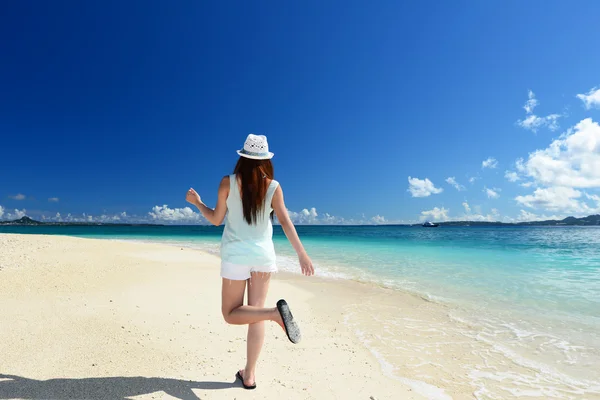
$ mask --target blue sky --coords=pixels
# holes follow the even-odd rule
[[[267,134],[273,152],[277,179],[282,183],[289,209],[297,223],[400,222],[453,219],[520,220],[600,212],[600,90],[600,59],[593,50],[600,37],[597,21],[600,5],[596,2],[533,1],[377,2],[228,3],[132,1],[128,2],[20,2],[5,5],[0,16],[0,150],[0,220],[25,215],[45,219],[140,220],[181,223],[200,221],[183,200],[186,190],[192,185],[209,205],[214,205],[219,178],[231,172],[247,133]]]

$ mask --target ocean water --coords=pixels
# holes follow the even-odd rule
[[[474,396],[483,399],[498,399],[514,397],[579,399],[600,398],[600,227],[445,227],[435,228],[380,226],[298,226],[297,230],[320,275],[336,279],[349,279],[369,282],[399,291],[416,294],[433,303],[443,305],[443,320],[393,318],[393,302],[384,321],[371,320],[384,328],[384,333],[366,338],[364,326],[348,320],[389,373],[397,378],[417,381],[430,388],[435,378],[419,372],[422,364],[436,364],[440,376],[452,379],[452,375],[443,364],[444,356],[454,344],[463,359],[462,375]],[[32,227],[0,226],[0,233],[56,234],[95,238],[158,242],[196,248],[218,254],[222,228],[200,226],[96,227]],[[429,355],[409,369],[403,359],[403,337],[412,332],[428,332],[426,341],[421,334],[424,355],[433,348],[441,361],[433,363]],[[279,269],[299,273],[296,255],[279,227],[274,227]],[[430,397],[451,398],[451,394],[433,391]],[[448,336],[456,339],[449,345]]]

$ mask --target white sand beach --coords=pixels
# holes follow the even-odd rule
[[[418,394],[410,382],[393,379],[344,321],[350,305],[361,301],[364,296],[373,296],[377,288],[350,282],[345,283],[282,274],[274,277],[267,303],[274,304],[280,297],[287,300],[302,330],[304,340],[298,345],[291,344],[276,324],[268,324],[266,340],[257,371],[257,390],[245,391],[233,376],[244,364],[246,327],[226,325],[220,311],[219,258],[195,250],[164,245],[52,236],[2,234],[0,240],[0,399],[328,399],[418,399],[431,397]],[[425,303],[400,305],[399,312],[416,312]],[[453,391],[452,398],[473,398],[471,393]],[[381,328],[373,325],[373,335]]]

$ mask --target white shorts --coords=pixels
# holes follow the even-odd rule
[[[250,278],[252,272],[256,272],[271,273],[277,272],[277,268],[276,265],[269,266],[265,267],[261,267],[242,265],[234,264],[227,262],[221,261],[221,277],[232,280],[246,280]]]

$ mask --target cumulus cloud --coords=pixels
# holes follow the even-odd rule
[[[409,187],[408,191],[411,193],[412,197],[427,197],[433,194],[438,194],[444,191],[442,188],[436,188],[432,182],[427,178],[423,180],[416,178],[411,178],[410,176],[408,177]]]
[[[473,184],[478,178],[476,177],[470,177],[469,179],[469,183]]]
[[[526,116],[524,120],[518,120],[517,124],[524,128],[535,132],[542,127],[546,126],[553,131],[559,129],[558,120],[561,116],[560,114],[553,114],[543,117],[538,116],[534,114],[534,110],[539,103],[534,94],[530,89],[528,92],[528,99],[523,108],[526,110]]]
[[[561,186],[579,188],[587,188],[600,187],[600,125],[588,118],[581,121],[572,128],[555,140],[545,149],[535,151],[529,155],[527,161],[517,160],[517,168],[523,174],[534,179],[536,183],[542,186]]]
[[[24,209],[21,210],[15,209],[12,213],[8,212],[7,214],[1,206],[0,208],[2,208],[0,215],[1,217],[4,213],[5,215],[5,219],[8,220],[14,220],[19,219],[25,216],[26,216],[26,210]]]
[[[597,210],[591,207],[585,202],[580,200],[583,194],[581,191],[568,187],[558,187],[540,188],[536,189],[533,193],[528,195],[515,197],[516,202],[523,206],[535,209],[542,209],[556,212],[580,214],[591,213]]]
[[[450,220],[448,214],[450,210],[443,207],[439,208],[440,207],[434,207],[433,209],[421,212],[420,219],[425,220],[441,221],[441,222]]]
[[[529,90],[528,93],[528,99],[524,107],[526,114],[532,114],[535,108],[538,104],[538,100],[535,97],[535,93],[534,95],[533,91]]]
[[[562,220],[567,216],[561,215],[540,215],[529,212],[525,210],[520,210],[520,214],[512,222],[533,222],[537,221],[556,220]]]
[[[520,178],[518,174],[516,172],[507,170],[506,172],[505,170],[505,177],[508,181],[513,182],[520,180]]]
[[[385,224],[387,222],[384,216],[376,215],[371,219],[373,223],[378,224]]]
[[[471,209],[467,201],[463,202],[462,204],[465,210],[465,213],[469,214],[471,211]]]
[[[456,177],[448,177],[446,180],[446,182],[454,187],[459,191],[461,191],[465,190],[465,187],[457,182],[455,178]]]
[[[475,205],[475,213],[472,213],[472,207],[465,200],[462,204],[465,211],[464,215],[451,219],[455,220],[466,221],[482,221],[493,222],[500,221],[500,214],[497,208],[491,208],[491,212],[485,215],[481,213],[481,207]]]
[[[321,213],[317,212],[316,208],[312,207],[313,208],[306,208],[298,212],[288,210],[288,213],[293,223],[297,225],[361,225],[384,224],[392,223],[387,218],[379,214],[372,217],[369,217],[363,214],[357,218],[345,218],[332,215],[328,213]],[[276,218],[275,223],[279,223]]]
[[[390,223],[383,215],[376,215],[370,218],[369,218],[363,214],[360,218],[353,219],[355,218],[348,219],[332,215],[328,213],[321,213],[317,212],[316,207],[306,208],[298,212],[288,210],[288,214],[293,223],[297,225],[354,225],[377,224],[385,224]],[[279,223],[276,219],[274,223]]]
[[[492,199],[496,199],[500,197],[499,192],[502,190],[498,188],[489,189],[491,188],[484,187],[484,190],[483,190],[486,194],[488,198]]]
[[[308,209],[304,209],[299,212],[296,212],[288,210],[288,214],[290,218],[294,224],[320,224],[319,215],[315,207]],[[335,223],[336,218],[328,214],[324,216],[328,223]]]
[[[19,193],[19,194],[12,196],[10,196],[8,197],[14,200],[23,200],[27,197],[23,194]]]
[[[492,157],[489,157],[489,158],[483,161],[482,164],[482,169],[488,168],[493,169],[497,167],[498,163],[496,159]]]
[[[171,223],[188,223],[199,222],[204,220],[201,214],[193,211],[190,207],[178,208],[170,208],[167,204],[160,206],[156,204],[148,214],[152,221]]]
[[[0,204],[0,217],[1,219],[4,214],[4,209]]]
[[[55,197],[52,197],[47,199],[49,200],[47,201],[52,202],[59,202],[59,198]]]
[[[600,108],[600,87],[595,87],[590,90],[587,94],[577,94],[576,98],[579,98],[583,102],[586,109],[588,110],[592,108]]]
[[[562,115],[556,114],[551,114],[544,117],[540,117],[535,115],[531,115],[527,116],[524,120],[519,120],[517,123],[522,127],[526,129],[530,130],[535,133],[540,128],[546,126],[552,131],[559,129],[558,119]]]

